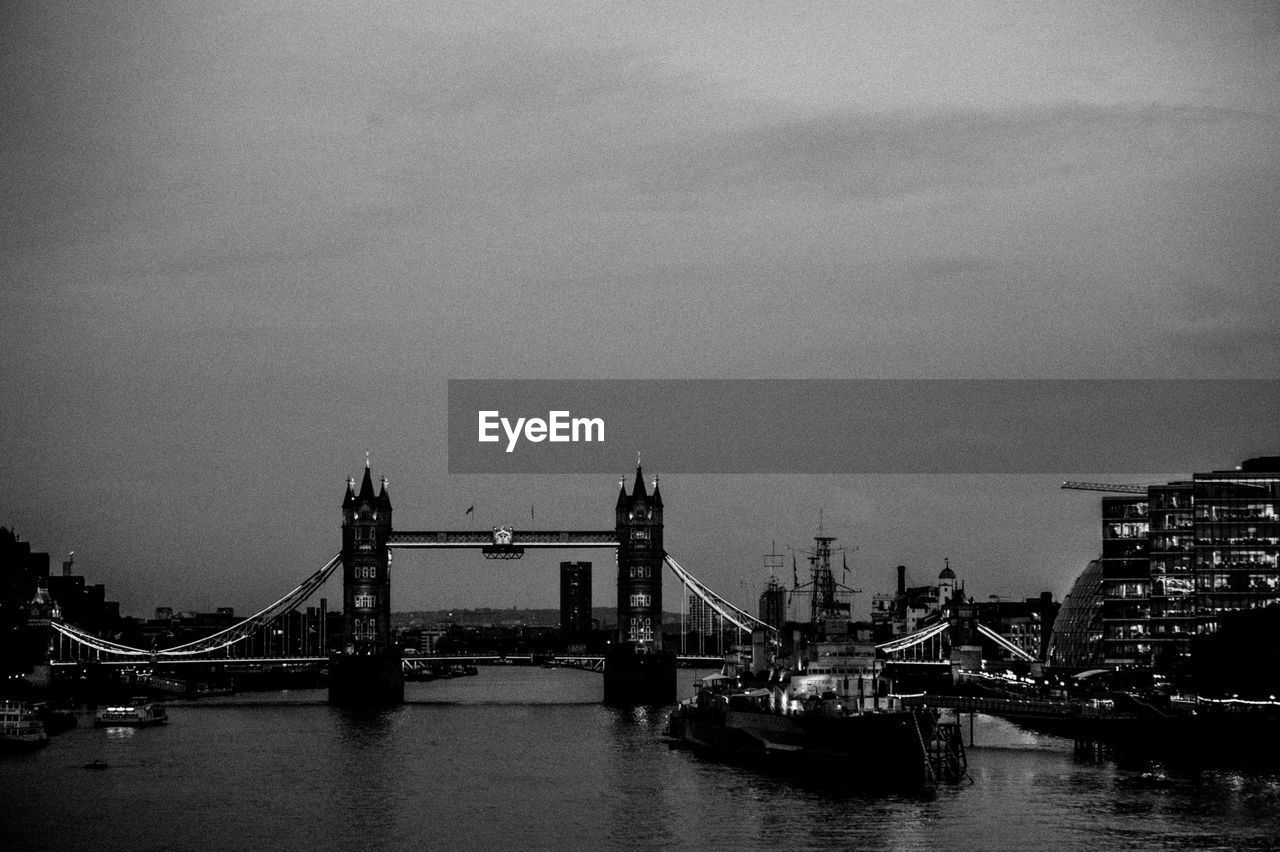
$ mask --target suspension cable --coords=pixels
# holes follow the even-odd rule
[[[684,585],[723,618],[743,630],[750,632],[755,628],[742,622],[746,620],[776,633],[776,628],[753,616],[728,601],[695,578],[669,555],[664,555],[664,560]]]
[[[259,619],[263,619],[264,623],[293,610],[310,596],[321,585],[326,581],[341,560],[341,554],[338,554],[316,572],[275,602],[238,623],[204,638],[162,650],[158,654],[185,655],[219,649],[245,638],[241,636],[229,642],[213,647],[189,650],[198,646],[212,643],[224,636],[240,629]],[[262,618],[285,603],[286,605],[267,619]],[[250,629],[256,629],[257,625]]]
[[[51,626],[62,635],[100,653],[131,657],[161,657],[190,656],[215,652],[246,639],[256,630],[277,618],[294,610],[327,581],[341,561],[340,553],[295,588],[265,608],[233,625],[203,638],[161,650],[146,650],[102,639],[59,620],[51,620]]]
[[[949,621],[943,621],[938,623],[890,641],[877,645],[876,649],[888,653],[894,653],[917,645],[939,634],[948,629]]]
[[[977,622],[977,629],[980,634],[991,640],[1001,647],[1009,651],[1024,661],[1035,662],[1037,659],[1022,648],[995,631],[983,624]]]

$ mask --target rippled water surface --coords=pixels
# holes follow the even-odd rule
[[[675,847],[770,849],[1019,849],[1272,848],[1280,842],[1280,773],[1180,768],[1079,757],[1065,741],[1030,734],[999,720],[978,717],[969,768],[974,782],[924,797],[872,795],[712,761],[661,739],[665,711],[608,709],[600,705],[601,677],[586,672],[493,666],[472,677],[407,686],[407,705],[384,712],[357,712],[328,707],[322,691],[256,694],[170,707],[171,724],[153,729],[93,729],[90,716],[36,754],[0,758],[0,849],[584,848]],[[108,770],[86,771],[84,764],[97,758],[111,764]]]

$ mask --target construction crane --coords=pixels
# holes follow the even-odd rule
[[[1146,494],[1148,489],[1148,485],[1132,484],[1115,484],[1069,481],[1064,481],[1061,485],[1061,489],[1123,493]]]

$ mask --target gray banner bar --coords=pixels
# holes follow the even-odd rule
[[[637,451],[657,472],[718,474],[1162,472],[1196,469],[1254,455],[1280,455],[1280,380],[451,380],[448,384],[448,463],[449,473],[574,473],[615,474],[633,465]]]

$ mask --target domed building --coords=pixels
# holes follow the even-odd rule
[[[951,605],[952,599],[956,586],[956,575],[949,565],[949,559],[944,559],[944,569],[939,574],[937,589],[938,589],[938,604],[941,609]]]
[[[1050,639],[1047,661],[1049,667],[1079,669],[1086,669],[1100,666],[1104,657],[1102,613],[1103,609],[1103,561],[1096,558],[1081,572],[1063,603],[1055,621]]]

